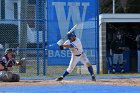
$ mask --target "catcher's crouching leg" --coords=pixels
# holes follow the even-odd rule
[[[0,81],[5,82],[19,82],[20,78],[21,77],[17,74],[14,74],[10,72],[7,72],[3,74]]]
[[[12,78],[11,81],[8,82],[19,82],[20,78],[21,77],[17,74],[12,74]]]

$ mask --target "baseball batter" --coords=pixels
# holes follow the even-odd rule
[[[75,36],[74,32],[69,33],[69,31],[67,34],[68,40],[65,42],[64,43],[62,39],[57,42],[57,43],[60,47],[61,49],[68,48],[69,48],[72,54],[71,59],[69,65],[67,69],[64,73],[63,75],[56,79],[56,81],[60,81],[64,79],[64,77],[71,73],[75,67],[76,65],[79,61],[81,62],[87,67],[92,79],[92,81],[96,81],[92,66],[89,61],[86,55],[83,51],[82,45],[80,39],[76,37],[76,34]]]

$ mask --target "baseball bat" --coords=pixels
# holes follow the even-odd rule
[[[70,31],[67,32],[70,33],[77,29],[78,25],[77,23]]]
[[[67,32],[70,33],[77,29],[78,25],[78,24],[75,25]],[[49,44],[48,47],[52,47],[55,46],[56,43],[52,43],[54,44]],[[67,34],[66,36],[62,39],[66,39],[67,38]]]

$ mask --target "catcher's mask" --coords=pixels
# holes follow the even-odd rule
[[[13,49],[9,48],[10,49],[6,49],[4,53],[4,55],[8,55],[6,54],[11,53],[12,58],[15,58],[15,54]]]

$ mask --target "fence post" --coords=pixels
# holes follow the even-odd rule
[[[115,14],[115,0],[113,0],[113,14]]]
[[[97,30],[96,28],[97,32],[97,74],[100,74],[100,57],[99,44],[99,32],[100,34],[99,29],[99,8],[100,4],[99,6],[99,0],[97,0],[97,17],[96,21],[98,22],[96,22],[97,26],[96,24]]]
[[[35,23],[36,37],[36,65],[37,71],[37,75],[39,75],[39,12],[38,14],[39,10],[39,0],[36,0],[36,3],[35,8],[36,6],[35,11],[36,9],[35,16]]]
[[[45,45],[45,35],[46,37],[45,28],[45,0],[42,0],[42,28],[43,26],[42,31],[42,42],[43,52],[43,56],[42,61],[43,59],[43,75],[46,75],[46,61],[45,57],[46,59],[45,54],[46,54]]]
[[[21,11],[20,15],[21,13],[20,17],[21,21],[20,20],[20,24],[19,39],[19,48],[27,48],[27,24],[26,20],[27,14],[27,0],[21,0]],[[22,73],[26,73],[26,64],[23,64],[23,65],[19,67],[19,72]],[[19,55],[20,59],[24,57],[26,57],[26,55],[23,51],[22,49],[20,52],[19,50]]]

